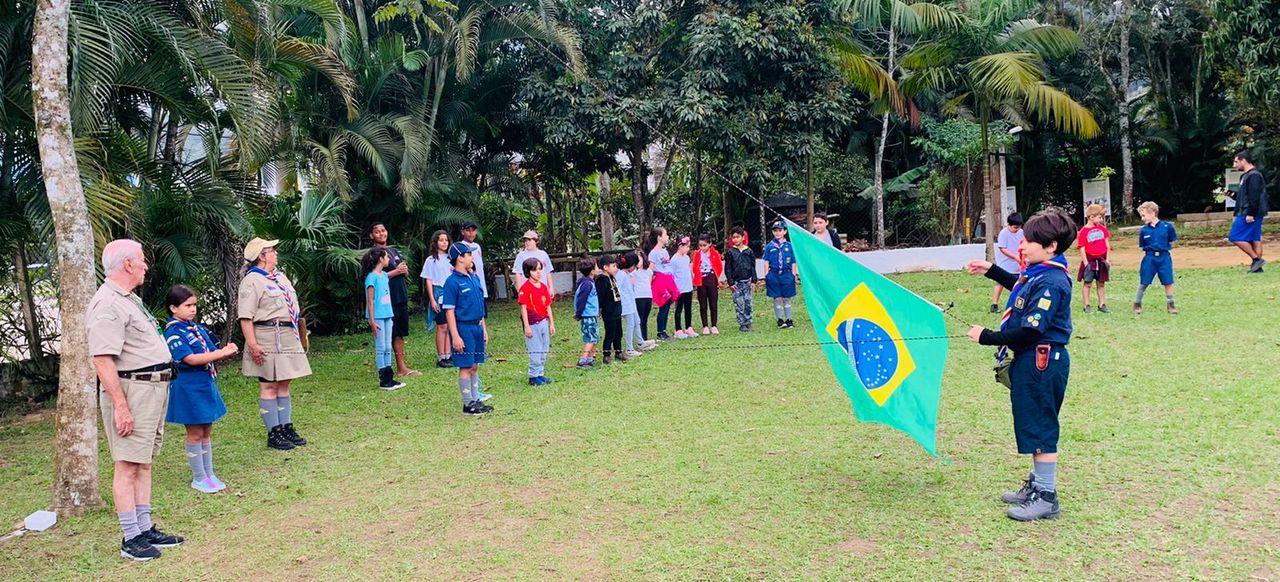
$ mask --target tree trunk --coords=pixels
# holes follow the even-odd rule
[[[811,231],[814,229],[815,199],[815,195],[813,185],[813,176],[812,153],[806,159],[805,190],[806,188],[806,211],[807,221],[806,228]]]
[[[597,182],[600,207],[600,216],[602,239],[602,251],[614,251],[615,222],[611,204],[611,182],[608,173],[600,173],[597,178]]]
[[[28,261],[25,251],[25,243],[19,240],[14,251],[14,264],[19,296],[21,305],[24,327],[26,332],[28,352],[29,357],[40,367],[44,362],[44,355],[31,280],[27,268]]]
[[[1130,115],[1128,99],[1128,87],[1130,83],[1130,49],[1129,38],[1130,24],[1127,0],[1118,0],[1117,7],[1119,11],[1120,69],[1119,89],[1116,99],[1119,109],[1120,141],[1123,179],[1122,210],[1124,217],[1130,217],[1134,211],[1134,182],[1130,133]]]
[[[873,235],[876,248],[884,248],[886,242],[884,218],[884,186],[883,167],[886,145],[889,129],[889,113],[887,109],[881,119],[881,132],[876,151],[874,174],[873,209]],[[891,20],[888,33],[889,37],[888,73],[892,76],[895,65],[896,47],[895,23]]]
[[[734,216],[732,194],[731,188],[722,185],[722,202],[723,228],[725,235],[725,239],[727,242],[734,226]]]
[[[986,198],[985,236],[987,261],[993,261],[995,257],[994,248],[996,227],[998,222],[996,218],[1001,206],[1000,193],[993,187],[992,170],[994,163],[993,156],[990,150],[988,119],[985,115],[981,119],[981,138],[983,161],[982,169],[983,177],[983,193]],[[985,112],[985,104],[981,105]]]
[[[32,67],[33,107],[42,172],[54,226],[60,291],[61,327],[60,370],[56,420],[54,489],[52,508],[62,515],[74,515],[104,505],[99,492],[97,427],[96,377],[88,347],[86,325],[87,306],[95,291],[95,242],[75,155],[68,87],[68,32],[70,0],[37,0],[34,25]]]
[[[652,227],[652,218],[649,213],[649,209],[646,203],[647,197],[647,185],[645,175],[645,163],[643,159],[645,145],[641,139],[633,139],[628,150],[628,156],[631,166],[631,176],[633,201],[642,237],[647,236]]]
[[[365,12],[364,0],[352,0],[358,32],[360,36],[361,46],[364,50],[368,51],[368,29],[367,20]]]
[[[165,163],[171,165],[175,164],[177,160],[178,150],[178,125],[176,120],[171,113],[165,125],[165,137],[162,158]]]

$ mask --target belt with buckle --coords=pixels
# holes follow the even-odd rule
[[[1168,252],[1169,251],[1147,251],[1147,254],[1158,257]]]
[[[132,380],[148,382],[160,382],[171,381],[174,376],[172,364],[166,363],[128,371],[118,371],[118,377]]]
[[[253,322],[253,326],[276,327],[292,327],[293,325],[291,320],[270,320],[266,321],[257,321]]]

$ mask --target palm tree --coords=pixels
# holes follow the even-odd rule
[[[896,81],[900,73],[899,51],[909,48],[908,40],[926,33],[950,31],[961,25],[963,17],[948,6],[933,3],[898,0],[837,0],[836,11],[852,21],[853,35],[845,36],[835,45],[842,65],[855,85],[867,88],[876,99],[875,107],[881,111],[881,129],[874,162],[873,205],[873,224],[876,247],[885,246],[884,187],[883,165],[891,112],[908,117],[913,125],[918,124],[918,115],[914,105],[899,92]],[[884,52],[884,68],[869,56],[872,52]]]
[[[1080,50],[1081,42],[1077,34],[1069,29],[1022,18],[1034,4],[1028,0],[980,0],[969,5],[971,15],[966,25],[942,38],[923,43],[904,55],[902,64],[908,72],[901,85],[903,92],[911,96],[943,99],[943,114],[972,118],[980,124],[983,159],[984,190],[988,193],[986,232],[988,255],[992,254],[1002,193],[992,187],[989,121],[1000,117],[1016,124],[1026,124],[1026,118],[1034,118],[1058,130],[1085,139],[1094,137],[1100,129],[1089,110],[1049,81],[1045,66],[1047,60],[1063,58]]]

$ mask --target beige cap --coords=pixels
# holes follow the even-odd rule
[[[529,239],[538,240],[539,238],[538,233],[533,230],[528,230],[523,234],[522,239]]]
[[[244,259],[251,262],[257,259],[265,249],[276,246],[280,240],[267,240],[256,237],[246,244],[244,251]]]

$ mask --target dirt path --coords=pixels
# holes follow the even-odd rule
[[[1227,241],[1225,233],[1220,235],[1208,235],[1181,239],[1175,243],[1173,253],[1175,269],[1187,268],[1248,267],[1248,258],[1231,243]],[[1114,267],[1137,269],[1144,253],[1138,249],[1136,234],[1115,235],[1112,239],[1112,250],[1108,258]],[[1264,233],[1264,249],[1273,248],[1280,243],[1280,233]],[[1075,255],[1078,261],[1078,250]]]

